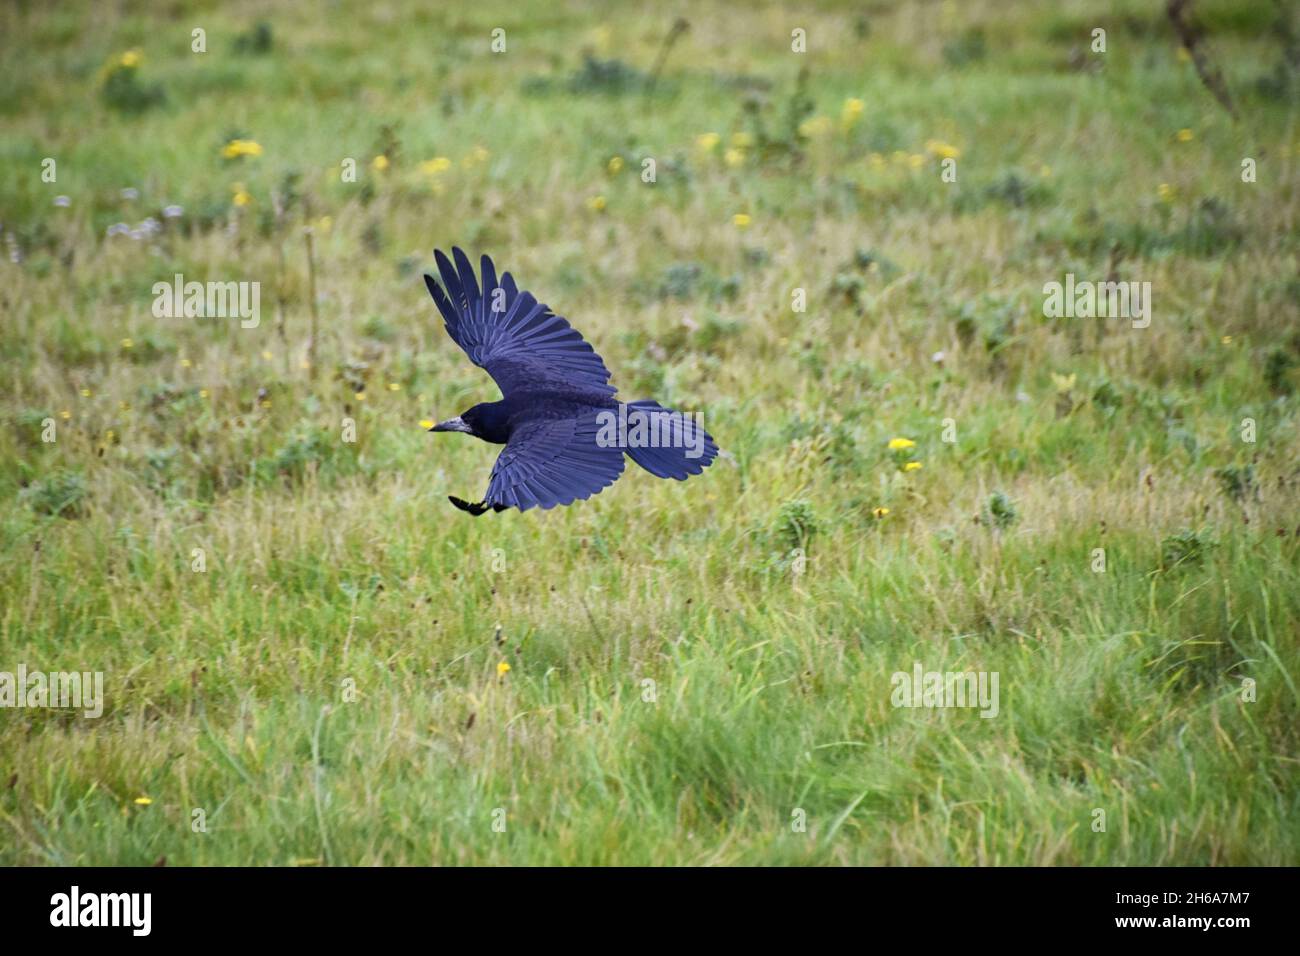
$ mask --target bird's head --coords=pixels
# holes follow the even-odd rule
[[[501,407],[502,402],[476,404],[457,417],[433,425],[428,431],[435,432],[465,432],[486,441],[501,444],[507,440],[504,411]]]

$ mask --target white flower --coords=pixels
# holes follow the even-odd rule
[[[168,219],[179,218],[183,213],[183,207],[175,204],[167,205],[163,210],[163,216]]]
[[[65,195],[61,195],[54,198],[54,206],[61,208],[66,208],[70,206],[71,202],[70,197]]]
[[[129,233],[130,227],[125,223],[120,222],[109,226],[106,233],[108,237],[112,237],[116,235],[123,235]]]

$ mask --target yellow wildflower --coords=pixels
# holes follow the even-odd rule
[[[511,669],[511,665],[507,662],[503,660],[498,663],[497,668],[497,673],[499,677],[504,677]]]
[[[890,509],[886,507],[881,506],[875,508],[872,513],[875,518],[880,519],[886,516],[890,513]]]
[[[1194,132],[1189,128],[1181,128],[1176,135],[1176,140],[1181,143],[1191,142],[1194,138]]]
[[[390,165],[388,157],[384,154],[379,154],[372,159],[371,166],[376,172],[382,172],[388,169]]]
[[[427,175],[437,175],[450,169],[452,165],[450,159],[444,156],[438,156],[420,163],[419,168],[421,172]]]
[[[734,167],[738,167],[744,164],[745,160],[745,152],[737,148],[728,148],[724,155],[724,160],[728,166]]]
[[[419,427],[427,431],[433,427],[435,423],[432,419],[423,419],[418,422]]]
[[[135,69],[142,63],[142,54],[137,50],[131,50],[122,54],[119,60],[120,66],[127,69]]]
[[[954,159],[960,157],[960,150],[956,147],[942,141],[931,139],[926,142],[925,147],[927,151],[937,158],[946,159]]]
[[[733,216],[733,223],[737,228],[744,229],[749,227],[752,223],[752,219],[750,215],[743,213],[738,213]]]
[[[140,806],[148,806],[152,804],[153,800],[147,796],[139,796],[134,799],[134,804]]]
[[[912,461],[906,463],[903,467],[903,472],[913,472],[921,469],[923,467],[922,462]]]
[[[623,169],[624,161],[621,156],[612,156],[607,163],[607,169],[610,174],[617,174]]]
[[[897,437],[890,440],[888,444],[888,449],[896,451],[909,449],[915,447],[915,441],[901,437]]]
[[[263,152],[262,146],[254,140],[233,139],[222,148],[222,157],[229,159],[235,159],[245,156],[260,156]]]
[[[597,195],[588,199],[586,203],[588,209],[594,212],[601,212],[605,210],[607,203],[606,198],[602,195]]]
[[[844,103],[841,114],[841,124],[846,130],[852,127],[859,121],[865,110],[865,104],[863,100],[859,98],[847,98]]]
[[[1077,373],[1072,373],[1066,376],[1055,373],[1051,373],[1051,378],[1058,393],[1064,394],[1069,392],[1075,385],[1077,378]]]

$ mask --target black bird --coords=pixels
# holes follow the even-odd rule
[[[680,480],[702,472],[718,455],[718,447],[695,418],[649,400],[620,403],[601,357],[568,322],[525,291],[521,292],[509,272],[498,277],[491,258],[481,257],[482,290],[465,253],[453,247],[454,264],[439,250],[435,255],[443,286],[426,273],[425,283],[445,321],[447,332],[476,365],[486,370],[501,389],[502,400],[475,405],[457,417],[433,426],[430,431],[460,431],[504,447],[492,470],[484,500],[474,504],[449,495],[451,503],[473,515],[515,507],[523,511],[535,506],[546,509],[595,495],[619,478],[624,468],[624,453],[655,476]]]

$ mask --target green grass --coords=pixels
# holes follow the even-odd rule
[[[615,17],[598,4],[477,4],[450,12],[396,0],[369,4],[8,4],[0,14],[0,369],[0,669],[103,671],[107,703],[99,720],[50,709],[0,709],[0,864],[175,864],[1294,864],[1300,861],[1300,445],[1295,388],[1300,381],[1299,99],[1272,2],[1197,4],[1242,119],[1235,123],[1200,84],[1155,3],[716,5],[692,11],[652,96],[643,87],[672,18],[636,4]],[[700,411],[728,456],[685,484],[633,471],[596,498],[563,510],[468,518],[445,499],[481,495],[496,449],[417,426],[497,396],[444,333],[419,275],[451,243],[488,254],[579,328],[605,358],[624,394]],[[1043,285],[1066,275],[1151,282],[1152,324],[1042,317]],[[261,324],[152,316],[153,282],[185,278],[261,282]],[[996,670],[999,714],[891,707],[892,673]],[[181,204],[155,239],[105,235]],[[939,181],[943,143],[959,150],[957,183]],[[224,160],[232,138],[256,141],[262,155]],[[1093,26],[1109,31],[1105,55],[1088,51]],[[189,52],[193,28],[206,29],[208,53]],[[1258,182],[1241,182],[1242,157],[1258,161]],[[808,53],[790,52],[793,28],[807,30]],[[506,29],[506,53],[489,52],[493,28]]]

